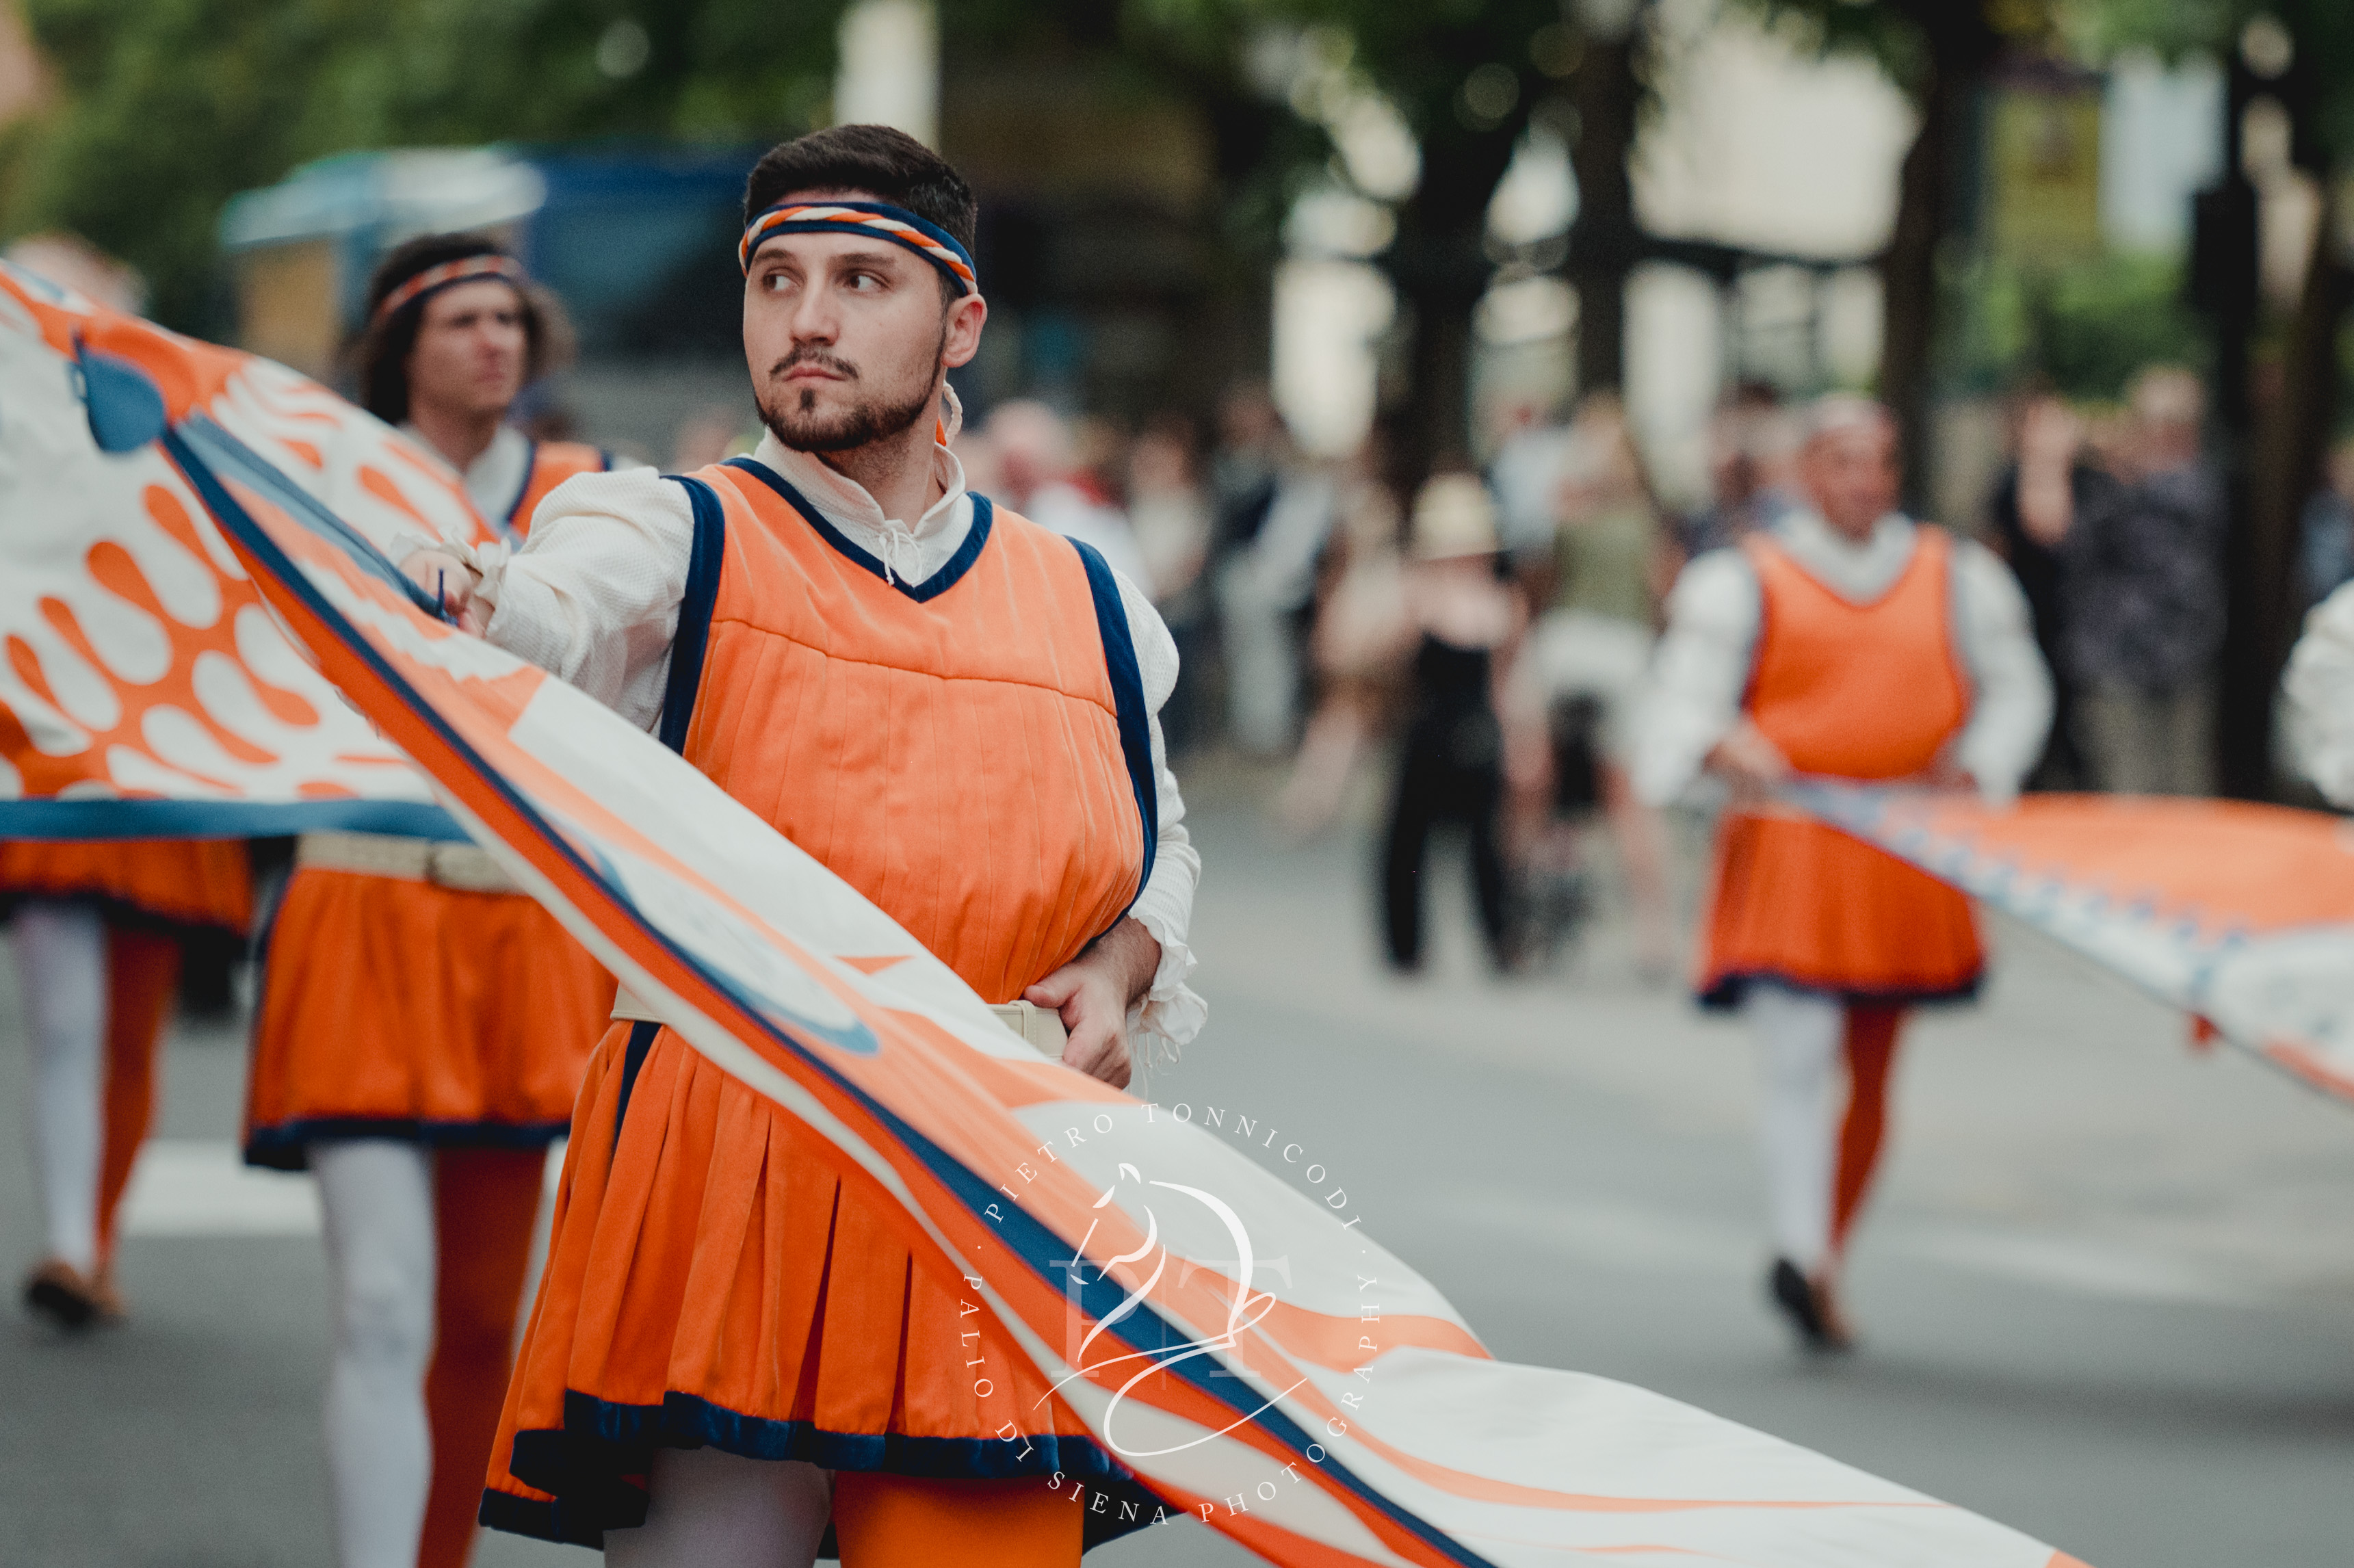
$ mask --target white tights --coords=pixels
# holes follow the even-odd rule
[[[707,1448],[693,1450],[660,1449],[652,1458],[647,1520],[642,1528],[606,1531],[605,1560],[610,1568],[811,1568],[822,1540],[831,1510],[832,1473],[804,1462],[756,1460]]]
[[[27,1107],[48,1251],[87,1276],[97,1268],[98,1202],[103,1144],[104,1041],[108,1002],[107,933],[103,916],[88,904],[35,900],[19,904],[13,921],[13,946],[30,1035],[34,1088]]]
[[[1763,1101],[1760,1124],[1770,1224],[1776,1250],[1809,1276],[1820,1269],[1829,1257],[1837,1131],[1832,1090],[1844,1038],[1845,1006],[1840,998],[1759,982],[1750,988],[1744,1007],[1757,1042]]]
[[[433,1343],[436,1276],[433,1168],[431,1151],[419,1145],[381,1139],[313,1142],[308,1154],[322,1193],[335,1337],[323,1412],[338,1568],[415,1568],[430,1477],[430,1443],[423,1384]]]

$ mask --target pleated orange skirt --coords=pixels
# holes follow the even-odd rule
[[[383,1136],[466,1147],[543,1147],[565,1132],[588,1057],[609,1018],[615,982],[534,900],[521,894],[464,891],[420,881],[315,866],[297,866],[271,923],[253,1044],[245,1133],[249,1163],[300,1170],[313,1139]]]
[[[831,1469],[946,1478],[1077,1476],[1125,1492],[1129,1485],[946,1261],[905,1239],[891,1200],[863,1173],[839,1174],[825,1143],[658,1025],[620,1023],[601,1041],[578,1102],[557,1206],[549,1256],[492,1456],[482,1522],[548,1540],[599,1545],[604,1531],[644,1521],[644,1475],[656,1448],[714,1446],[751,1458],[805,1460]]]
[[[86,898],[104,905],[119,916],[172,925],[214,927],[242,935],[252,924],[253,882],[244,840],[173,840],[95,842],[0,841],[0,897],[32,895]]]
[[[1860,1001],[1899,1002],[1956,999],[1973,994],[1983,978],[1984,952],[1969,900],[1946,884],[1874,847],[1811,820],[1733,811],[1719,825],[1698,991],[1703,1005],[1735,1006],[1749,982],[1769,980]]]

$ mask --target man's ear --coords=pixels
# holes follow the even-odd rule
[[[988,312],[985,299],[976,294],[967,294],[949,305],[941,351],[942,363],[949,368],[960,367],[970,362],[976,355]]]

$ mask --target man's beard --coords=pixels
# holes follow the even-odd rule
[[[878,397],[858,397],[846,408],[823,416],[817,412],[817,387],[787,387],[774,396],[765,387],[758,399],[762,422],[781,445],[790,450],[812,453],[840,453],[899,435],[934,409],[934,393],[928,376],[916,393],[900,402],[889,402]],[[772,380],[798,364],[813,363],[838,373],[854,386],[859,375],[854,366],[820,350],[797,350],[771,369]]]

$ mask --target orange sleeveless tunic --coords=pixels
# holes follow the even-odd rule
[[[215,927],[242,936],[250,926],[253,909],[253,884],[244,840],[170,839],[99,842],[0,841],[0,899],[36,896],[89,899],[133,919],[170,925]]]
[[[1699,993],[1708,1005],[1734,1005],[1749,981],[1766,979],[1858,1000],[1905,1001],[1969,995],[1982,978],[1983,953],[1969,901],[1943,883],[1851,837],[1795,813],[1735,810],[1725,814],[1717,837]],[[1853,605],[1814,578],[1768,537],[1755,535],[1743,546],[1760,581],[1762,615],[1745,711],[1800,773],[1865,781],[1903,778],[1926,770],[1966,721],[1972,697],[1953,645],[1951,542],[1941,529],[1921,525],[1913,558],[1896,582],[1872,604]]]
[[[264,948],[262,998],[255,1022],[245,1119],[246,1161],[283,1170],[306,1167],[308,1143],[321,1138],[387,1137],[455,1147],[542,1148],[566,1133],[588,1058],[609,1017],[615,982],[537,902],[522,893],[476,891],[432,880],[297,864],[272,918]],[[524,533],[538,500],[566,478],[605,467],[603,452],[578,443],[537,444],[513,514]]]
[[[304,865],[293,871],[268,936],[246,1103],[245,1157],[249,1164],[302,1170],[314,1139],[383,1137],[462,1147],[542,1148],[566,1133],[588,1054],[605,1027],[615,988],[608,974],[534,899],[516,892],[482,892],[364,872]]]
[[[600,449],[578,441],[535,442],[521,489],[500,522],[508,532],[517,535],[526,534],[539,503],[558,485],[579,473],[603,471],[610,468],[610,455]]]
[[[1113,1475],[1109,1460],[1034,1372],[1017,1375],[1014,1408],[1038,1411],[1023,1444],[1004,1441],[981,1414],[966,1363],[982,1356],[1001,1379],[1023,1359],[945,1263],[910,1250],[869,1178],[840,1176],[817,1138],[655,1024],[617,1024],[599,1046],[574,1126],[546,1272],[494,1449],[482,1520],[510,1531],[588,1543],[643,1519],[642,1475],[656,1447],[715,1446],[743,1456],[915,1476]],[[1154,833],[1140,687],[1110,571],[1083,547],[976,497],[972,533],[955,558],[923,585],[885,582],[882,566],[832,530],[768,468],[741,460],[701,471],[725,514],[703,666],[681,747],[688,759],[897,919],[989,1001],[1013,1000],[1120,918],[1143,884]],[[674,702],[695,619],[687,613],[673,652]]]

